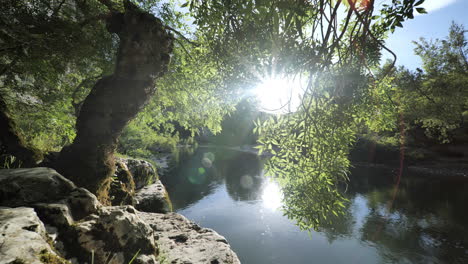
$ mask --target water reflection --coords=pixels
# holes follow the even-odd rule
[[[466,179],[449,177],[442,179],[434,178],[424,175],[405,173],[394,201],[390,203],[393,198],[395,172],[380,168],[358,167],[353,170],[350,182],[345,195],[349,199],[343,216],[334,217],[333,224],[324,225],[310,236],[300,230],[277,209],[281,206],[281,193],[277,185],[262,176],[262,161],[255,155],[223,149],[210,149],[200,148],[192,155],[181,156],[180,165],[174,171],[162,178],[168,188],[176,210],[202,225],[215,229],[228,239],[243,263],[389,263],[468,263],[468,213],[466,209],[468,200],[468,183]],[[199,168],[204,168],[204,172],[200,174]],[[196,181],[190,180],[195,175]]]
[[[282,195],[281,190],[278,184],[272,180],[268,180],[266,184],[264,186],[262,192],[262,200],[263,206],[271,210],[277,210],[281,207],[282,203]]]

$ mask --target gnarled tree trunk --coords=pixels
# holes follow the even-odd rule
[[[116,66],[114,74],[100,79],[92,89],[82,106],[76,125],[77,135],[72,145],[65,147],[61,152],[56,164],[56,169],[78,185],[86,188],[97,195],[102,202],[106,202],[111,176],[115,169],[114,153],[116,149],[118,138],[124,128],[146,104],[155,91],[155,80],[166,72],[172,50],[172,42],[173,38],[165,29],[161,21],[150,14],[142,11],[128,1],[125,1],[125,13],[113,13],[107,22],[109,32],[118,34],[120,42]]]

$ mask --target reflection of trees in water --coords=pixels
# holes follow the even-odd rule
[[[331,216],[330,222],[325,223],[320,226],[317,231],[322,233],[327,239],[329,243],[333,243],[336,239],[337,240],[341,238],[352,237],[354,229],[356,222],[351,208],[348,203],[343,210],[344,214],[339,216]]]
[[[345,204],[344,215],[330,217],[330,223],[323,223],[318,230],[326,236],[329,242],[347,238],[356,238],[371,244],[387,262],[442,263],[468,263],[466,251],[468,247],[468,234],[464,225],[468,222],[468,213],[465,209],[468,198],[468,182],[455,179],[432,179],[418,175],[403,175],[398,192],[389,212],[387,207],[393,196],[395,177],[395,173],[390,170],[374,168],[357,168],[352,171],[351,180],[345,193],[350,202]],[[176,209],[193,204],[209,194],[224,181],[228,194],[233,200],[244,201],[260,199],[263,179],[255,176],[261,175],[262,161],[255,155],[222,149],[210,149],[200,148],[192,155],[181,155],[180,160],[181,167],[163,179],[171,195]],[[206,167],[209,163],[202,161],[207,157],[206,153],[213,153],[214,159],[210,167]],[[204,168],[204,174],[199,177],[199,168]],[[247,175],[252,178],[245,181]],[[192,175],[197,176],[190,181]]]
[[[177,210],[188,206],[195,203],[213,192],[216,187],[221,181],[218,176],[218,172],[213,163],[211,166],[205,166],[208,164],[203,164],[204,154],[206,152],[197,150],[193,153],[181,151],[178,155],[176,163],[178,163],[170,171],[161,177],[162,182],[164,183],[170,195],[174,210]]]
[[[429,215],[435,215],[441,218],[449,219],[455,224],[463,225],[468,222],[468,213],[464,209],[468,200],[468,180],[457,178],[431,178],[426,175],[404,174],[401,179],[397,194],[392,204],[392,210],[400,212],[410,217],[420,218]],[[361,168],[353,172],[350,183],[350,192],[354,192],[366,194],[369,208],[375,208],[379,205],[385,206],[392,200],[393,196],[395,182],[394,177],[395,173],[388,170],[365,168]]]
[[[468,260],[465,247],[468,246],[466,239],[466,232],[448,224],[435,216],[427,215],[421,218],[407,217],[405,214],[395,213],[388,215],[382,210],[372,210],[366,218],[364,224],[360,230],[362,240],[372,242],[376,247],[383,258],[391,262],[400,262],[404,261],[414,263],[466,263]]]
[[[169,192],[175,209],[183,208],[193,204],[212,193],[217,186],[225,182],[228,193],[233,200],[241,201],[258,199],[260,196],[259,190],[263,181],[260,176],[262,167],[260,159],[255,155],[236,151],[232,151],[220,148],[218,149],[199,148],[193,153],[179,153],[177,163],[174,169],[161,178]]]
[[[226,187],[229,195],[233,200],[242,201],[259,199],[261,196],[260,190],[263,180],[261,173],[262,168],[260,159],[255,155],[243,153],[238,153],[238,155],[227,161],[217,165],[222,174],[225,178]]]
[[[363,223],[355,223],[355,212],[352,208],[352,204],[347,204],[345,216],[334,219],[332,225],[319,228],[332,241],[341,237],[349,237],[353,235],[353,229],[360,225],[360,229],[355,231],[362,241],[372,242],[382,257],[388,262],[435,263],[468,263],[468,234],[464,225],[467,220],[466,203],[468,196],[468,182],[454,179],[434,179],[422,178],[418,175],[403,175],[400,187],[389,211],[388,206],[393,196],[394,186],[393,173],[380,169],[355,169],[346,196],[352,201],[359,195],[366,198],[366,205],[369,211],[364,218]]]

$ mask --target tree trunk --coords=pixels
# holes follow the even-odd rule
[[[144,106],[155,92],[155,80],[166,72],[169,63],[173,37],[168,33],[160,20],[151,15],[140,10],[128,1],[125,1],[125,13],[113,13],[107,21],[108,32],[119,34],[120,44],[114,74],[104,77],[97,82],[83,103],[76,125],[77,135],[73,143],[62,150],[56,164],[56,169],[78,185],[86,188],[97,195],[102,202],[108,202],[108,193],[111,177],[115,170],[114,153],[116,149],[118,139],[123,129],[136,115]]]
[[[26,147],[21,135],[19,134],[14,121],[10,116],[8,112],[8,108],[6,103],[2,95],[0,93],[0,162],[1,162],[0,166],[4,166],[5,162],[10,162],[6,160],[8,155],[14,156],[16,159],[13,164],[8,164],[14,167],[31,167],[35,165],[38,158],[38,154],[34,151]]]

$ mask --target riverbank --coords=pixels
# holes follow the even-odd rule
[[[132,205],[106,206],[97,201],[95,196],[85,189],[76,187],[73,183],[52,169],[39,167],[28,169],[0,169],[0,232],[4,235],[0,236],[0,263],[16,264],[23,263],[41,264],[72,263],[120,264],[133,263],[149,264],[162,263],[240,263],[236,255],[231,249],[225,238],[221,236],[213,230],[200,227],[179,214],[167,212],[167,208],[157,213],[154,206],[150,206],[148,212],[142,212],[145,208],[140,206],[142,200],[135,202],[138,210]],[[157,190],[163,191],[161,186],[151,192],[157,199]]]

